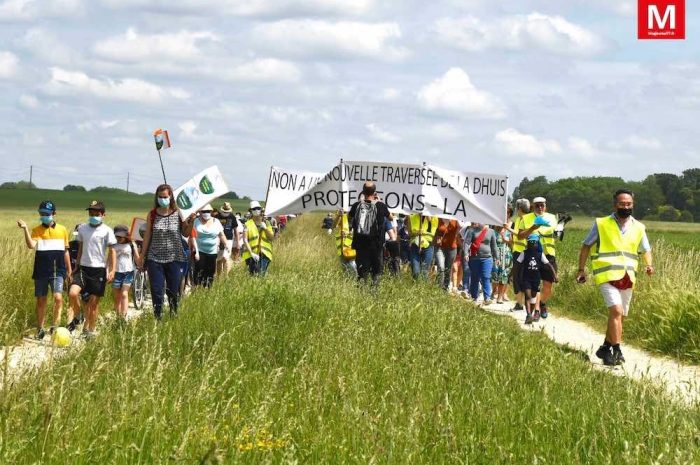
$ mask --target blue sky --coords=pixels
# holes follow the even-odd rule
[[[0,0],[0,182],[26,179],[33,164],[35,182],[42,187],[60,188],[66,184],[125,186],[127,172],[131,172],[131,189],[150,192],[160,181],[160,170],[151,133],[158,127],[168,129],[174,147],[163,153],[169,182],[177,186],[202,169],[217,163],[234,191],[263,198],[270,164],[296,170],[325,171],[340,159],[435,163],[447,168],[509,175],[512,187],[526,176],[546,175],[550,179],[579,175],[612,175],[637,180],[652,172],[679,172],[700,165],[694,125],[700,114],[700,64],[694,31],[698,29],[698,13],[688,1],[686,41],[637,41],[636,36],[636,0],[446,0],[442,1],[316,0]]]

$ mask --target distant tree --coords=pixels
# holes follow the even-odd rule
[[[86,190],[86,188],[80,185],[75,185],[69,184],[63,187],[63,191],[74,191],[85,192]]]
[[[36,184],[25,181],[19,181],[17,182],[6,182],[0,185],[0,189],[37,189]]]
[[[126,190],[119,188],[110,187],[106,186],[99,186],[89,190],[89,192],[98,193],[122,193],[126,194],[127,192]]]
[[[243,196],[241,199],[241,200],[250,201],[251,201],[251,198],[250,197],[246,195],[247,196]]]
[[[681,216],[681,212],[677,209],[670,205],[663,205],[658,208],[658,217],[660,221],[669,221],[674,222],[679,221]]]
[[[682,210],[679,219],[680,222],[686,222],[690,223],[694,222],[694,217],[693,215],[690,211],[686,210]]]
[[[229,192],[221,196],[221,198],[226,199],[237,200],[241,199],[240,198],[236,192],[232,191]]]

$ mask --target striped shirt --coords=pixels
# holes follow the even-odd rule
[[[54,222],[51,226],[40,225],[32,229],[31,234],[31,238],[36,241],[36,249],[33,274],[32,279],[50,278],[60,276],[65,278],[66,274],[65,258],[65,252],[68,248],[69,236],[65,227]]]

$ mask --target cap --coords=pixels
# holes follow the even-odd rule
[[[254,200],[250,202],[250,206],[249,208],[250,210],[255,209],[260,209],[262,208],[259,202]]]
[[[543,197],[535,197],[532,202],[533,204],[540,203],[546,203],[546,199]]]
[[[116,225],[114,228],[114,235],[117,237],[129,237],[129,229],[126,225],[120,224],[121,225]]]
[[[537,242],[540,240],[540,236],[537,234],[531,234],[527,237],[527,241],[530,242]]]
[[[213,211],[213,208],[211,204],[209,203],[200,209],[200,213],[202,211]]]
[[[90,204],[86,209],[87,210],[98,210],[103,212],[105,211],[105,207],[103,201],[93,200]]]
[[[40,203],[40,204],[38,208],[38,211],[44,213],[42,212],[51,213],[55,213],[56,210],[55,205],[52,200],[45,200]]]
[[[232,208],[230,203],[229,202],[225,202],[220,206],[219,211],[220,211],[224,213],[230,213],[232,212]]]

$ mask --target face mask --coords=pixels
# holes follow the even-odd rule
[[[170,206],[170,198],[164,198],[158,197],[158,203],[160,207],[166,207]]]
[[[618,217],[621,218],[628,218],[632,213],[633,208],[617,208],[616,212]]]
[[[208,221],[211,217],[211,213],[201,213],[201,218],[206,221]]]
[[[40,216],[40,220],[43,225],[48,226],[53,222],[53,215],[43,216],[44,215]]]
[[[259,209],[256,209],[252,210],[252,215],[256,217],[259,217],[261,215],[262,211]]]
[[[91,216],[90,215],[89,220],[90,225],[95,226],[100,225],[102,222],[102,217],[100,216]]]

